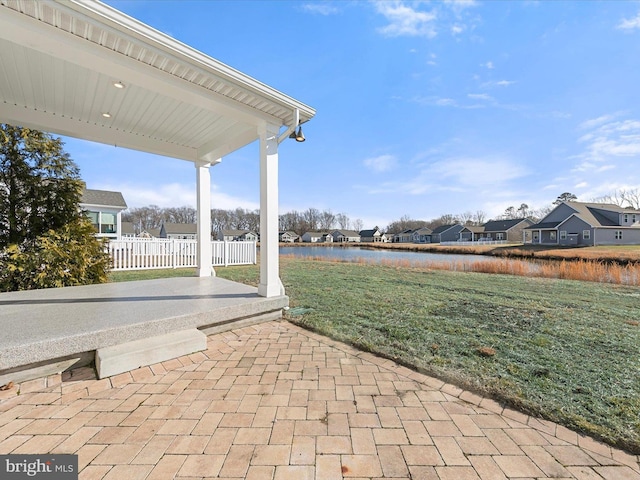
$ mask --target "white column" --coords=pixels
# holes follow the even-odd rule
[[[211,190],[210,167],[213,162],[195,162],[195,166],[197,174],[197,239],[198,243],[197,254],[197,276],[202,277],[207,277],[215,275],[212,266],[211,222]]]
[[[278,137],[279,127],[272,125],[268,125],[260,134],[260,280],[258,290],[259,296],[270,297],[284,295],[284,288],[279,276],[279,256],[278,233],[279,220],[278,213]]]

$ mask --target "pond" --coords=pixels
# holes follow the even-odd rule
[[[425,252],[369,249],[360,247],[316,246],[297,246],[295,247],[280,247],[280,254],[306,258],[319,258],[334,259],[347,262],[390,263],[408,263],[412,265],[447,262],[456,263],[461,262],[466,263],[494,261],[500,260],[495,257],[479,255],[444,254]]]

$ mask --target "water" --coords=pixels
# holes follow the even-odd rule
[[[412,264],[420,264],[426,262],[449,262],[453,263],[457,262],[472,263],[479,261],[496,261],[500,259],[491,256],[477,255],[446,254],[423,252],[369,249],[357,247],[315,246],[311,247],[301,246],[299,247],[280,247],[280,255],[291,255],[304,258],[315,257],[319,257],[350,262],[356,262],[363,261],[373,263],[379,263],[382,261],[408,261]]]

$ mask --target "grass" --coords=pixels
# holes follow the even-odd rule
[[[387,357],[416,369],[500,400],[525,412],[541,416],[635,453],[640,453],[640,325],[640,290],[636,287],[562,280],[375,265],[302,260],[286,258],[281,261],[281,273],[292,307],[287,316],[294,323]],[[258,280],[258,266],[218,268],[219,277],[256,285]]]
[[[182,268],[176,269],[168,268],[166,269],[158,269],[142,270],[126,271],[110,272],[109,277],[109,282],[119,282],[145,280],[162,278],[185,277],[195,276],[195,268]]]

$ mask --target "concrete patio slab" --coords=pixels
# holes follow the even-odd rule
[[[232,324],[244,324],[280,318],[282,309],[288,305],[288,296],[265,298],[258,295],[256,288],[216,277],[186,277],[26,291],[0,293],[0,329],[3,333],[0,337],[0,384],[62,371],[72,365],[78,365],[92,361],[95,350],[141,339],[191,329],[201,329],[207,333],[233,328]],[[39,368],[35,374],[21,374],[26,366]],[[46,369],[53,363],[57,363],[56,370]]]
[[[297,479],[372,479],[487,480],[539,478],[640,480],[639,458],[555,424],[526,415],[464,390],[282,321],[273,321],[209,336],[207,350],[98,381],[92,368],[82,368],[21,384],[0,393],[0,454],[77,453],[81,480],[135,478],[149,480],[231,478],[270,480]]]

